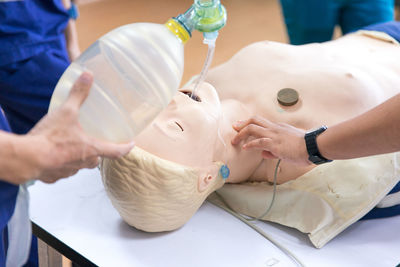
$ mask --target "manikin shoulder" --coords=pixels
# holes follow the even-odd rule
[[[396,56],[390,57],[380,57],[381,53],[385,54],[386,50],[382,46],[388,46],[399,52],[398,47],[378,41],[366,39],[361,36],[349,36],[336,41],[299,46],[295,46],[276,42],[266,41],[254,43],[242,49],[228,61],[210,70],[207,80],[216,87],[221,99],[234,98],[238,100],[251,102],[256,101],[261,101],[260,106],[267,104],[274,99],[280,89],[288,87],[298,90],[303,100],[311,102],[317,99],[321,107],[333,102],[345,104],[350,101],[362,99],[362,103],[349,106],[350,111],[354,108],[357,113],[378,104],[396,93],[397,85],[400,81],[400,67],[394,66]],[[362,44],[366,45],[362,48],[357,48]],[[310,105],[313,109],[317,103]]]

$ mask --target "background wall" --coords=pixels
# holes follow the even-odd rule
[[[77,22],[79,41],[82,51],[102,35],[119,26],[126,24],[138,22],[145,22],[164,23],[170,18],[186,11],[194,1],[192,0],[81,0],[77,2],[79,7],[80,16]],[[283,42],[287,41],[285,29],[278,0],[221,0],[222,4],[226,7],[228,16],[227,24],[220,32],[216,45],[216,49],[213,62],[213,65],[219,64],[227,60],[237,51],[247,45],[253,42],[263,40],[270,40]],[[189,79],[193,75],[200,73],[202,67],[207,54],[207,46],[202,43],[202,35],[198,32],[194,32],[193,36],[189,42],[185,45],[185,69],[182,81],[183,83]]]

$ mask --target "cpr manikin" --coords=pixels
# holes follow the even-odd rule
[[[102,175],[106,190],[113,204],[127,223],[139,229],[150,232],[172,230],[182,226],[196,211],[207,196],[227,183],[260,182],[272,181],[277,160],[263,160],[259,151],[243,151],[240,145],[234,147],[230,141],[236,133],[231,126],[234,122],[258,115],[275,122],[283,122],[305,129],[310,129],[324,124],[328,126],[357,115],[377,105],[398,92],[400,81],[400,48],[393,43],[359,34],[352,34],[331,42],[296,46],[272,42],[258,42],[242,49],[229,61],[211,70],[195,97],[190,97],[191,86],[183,88],[164,111],[135,139],[136,147],[124,158],[112,161],[104,160],[102,164]],[[278,183],[284,183],[308,173],[316,166],[299,167],[282,161],[278,171]],[[284,88],[293,88],[299,93],[299,100],[292,106],[281,105],[277,100],[277,93]],[[221,166],[226,165],[230,168],[230,174],[226,181],[220,172]]]

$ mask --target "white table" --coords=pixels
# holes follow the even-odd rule
[[[107,197],[102,184],[99,171],[95,169],[81,171],[74,176],[51,185],[38,182],[30,188],[31,200],[31,220],[36,225],[35,230],[40,239],[53,246],[63,254],[82,265],[115,266],[144,266],[148,267],[157,266],[208,266],[228,267],[273,266],[296,266],[287,256],[251,228],[222,210],[206,202],[188,223],[176,231],[163,233],[147,233],[136,230],[123,222]],[[307,266],[389,266],[393,267],[400,263],[400,216],[390,218],[357,222],[321,249],[313,248],[306,235],[296,230],[270,223],[258,222],[257,225],[292,252]]]

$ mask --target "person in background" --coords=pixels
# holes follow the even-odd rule
[[[74,21],[78,15],[76,7],[70,0],[48,0],[34,1],[24,0],[20,1],[6,0],[0,0],[0,106],[9,124],[11,131],[18,134],[25,134],[46,114],[52,93],[60,77],[72,60],[79,56],[80,52]],[[32,242],[33,248],[29,266],[37,266],[37,243],[34,237]],[[15,192],[16,188],[0,184],[0,195],[5,196]],[[2,208],[1,222],[7,221],[11,213],[4,217]],[[2,200],[1,205],[7,205]],[[11,207],[8,203],[7,209]]]
[[[39,119],[46,114],[52,93],[58,80],[70,63],[70,60],[74,60],[80,53],[74,21],[70,16],[76,17],[76,7],[68,0],[48,0],[44,1],[0,1],[0,103],[9,122],[13,132],[20,134],[27,133]],[[68,10],[64,7],[63,2],[67,6]]]
[[[288,35],[291,44],[298,45],[315,42],[323,42],[331,40],[334,32],[335,26],[340,26],[342,33],[345,34],[356,31],[365,26],[393,20],[394,16],[394,0],[280,0]]]

